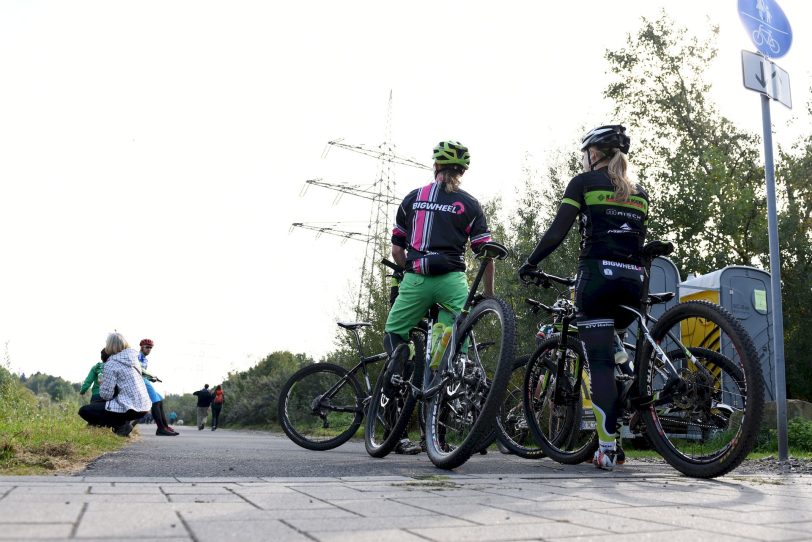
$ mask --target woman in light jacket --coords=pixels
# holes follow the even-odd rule
[[[137,351],[131,348],[124,337],[118,333],[110,333],[107,338],[105,350],[110,356],[104,367],[99,394],[105,402],[92,403],[79,408],[79,415],[91,425],[111,427],[119,436],[126,436],[133,430],[130,421],[140,418],[150,410],[152,404],[144,383]]]

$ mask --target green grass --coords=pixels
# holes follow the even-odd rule
[[[39,398],[10,377],[7,371],[0,375],[0,475],[32,475],[74,472],[103,453],[121,448],[127,441],[113,434],[109,428],[90,428],[77,414],[79,405],[72,403],[52,404],[48,398]]]

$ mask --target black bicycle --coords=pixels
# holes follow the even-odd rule
[[[384,360],[388,355],[384,352],[369,356],[364,356],[358,329],[372,325],[367,322],[340,322],[336,324],[354,335],[359,358],[358,363],[350,370],[332,363],[315,363],[302,368],[292,375],[281,389],[278,404],[278,416],[283,430],[292,441],[303,448],[320,451],[332,449],[344,444],[356,433],[362,422],[365,409],[371,397],[371,387],[368,365]],[[356,377],[360,372],[363,376],[366,393]]]
[[[504,259],[509,253],[501,244],[485,243],[477,256],[480,266],[463,307],[450,327],[450,338],[438,366],[432,368],[432,333],[440,311],[447,308],[435,304],[429,311],[421,356],[415,356],[415,361],[402,370],[394,366],[394,360],[389,360],[380,376],[368,408],[365,430],[365,445],[371,456],[382,457],[391,451],[405,431],[418,400],[424,401],[419,416],[425,428],[427,454],[436,467],[452,469],[461,465],[495,435],[495,418],[501,407],[514,360],[515,342],[515,317],[510,307],[502,299],[477,297],[476,292],[489,261]]]
[[[753,448],[760,425],[763,407],[763,383],[759,360],[753,341],[735,317],[718,305],[702,301],[692,301],[676,304],[657,319],[649,313],[652,305],[673,300],[674,293],[648,293],[648,274],[653,258],[673,252],[673,244],[654,241],[645,246],[644,308],[642,312],[627,306],[621,306],[635,315],[638,335],[634,344],[625,347],[633,353],[632,361],[616,367],[616,379],[623,411],[619,422],[628,425],[632,433],[641,433],[671,466],[689,476],[707,478],[720,476],[736,468]],[[574,285],[574,280],[549,275],[539,271],[535,275],[535,284],[549,289],[555,283],[565,287],[552,307],[533,301],[536,307],[553,315],[558,331],[542,343],[528,362],[524,390],[524,403],[530,430],[547,456],[561,463],[573,464],[588,461],[599,445],[589,395],[589,371],[575,325],[575,308],[566,289]]]

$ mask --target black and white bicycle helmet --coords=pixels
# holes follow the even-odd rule
[[[628,154],[630,146],[630,139],[625,133],[626,128],[621,125],[605,125],[590,130],[582,139],[581,151],[584,151],[591,147],[595,147],[599,150],[604,151],[611,149],[618,149],[625,154]]]

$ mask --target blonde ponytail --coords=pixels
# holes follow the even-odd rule
[[[440,177],[440,182],[442,182],[445,192],[450,193],[457,192],[461,183],[462,172],[451,170],[445,170],[438,173]]]
[[[609,160],[608,169],[608,174],[615,188],[615,199],[621,201],[627,201],[631,195],[638,192],[637,184],[629,179],[627,171],[628,169],[628,162],[627,155],[617,149]]]

